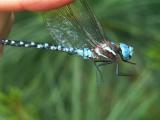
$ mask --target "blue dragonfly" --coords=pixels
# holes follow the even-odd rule
[[[131,59],[133,52],[133,47],[128,45],[124,43],[115,43],[109,40],[105,37],[101,26],[89,4],[87,0],[76,0],[73,4],[65,6],[65,7],[55,10],[48,11],[43,13],[43,15],[44,21],[55,43],[54,44],[46,43],[40,43],[24,41],[20,41],[3,39],[0,40],[0,44],[18,47],[37,48],[42,49],[46,49],[55,51],[59,51],[68,53],[72,55],[76,55],[80,56],[84,59],[90,60],[94,62],[96,66],[98,71],[100,72],[99,66],[105,65],[108,64],[117,63],[117,67],[116,72],[117,75],[120,75],[118,68],[118,65],[119,61],[122,61],[133,64],[135,64],[129,61]]]

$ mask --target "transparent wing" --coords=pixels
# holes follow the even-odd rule
[[[88,32],[92,34],[96,40],[100,42],[105,41],[105,38],[101,24],[100,24],[95,15],[92,9],[89,5],[88,1],[86,0],[80,0],[81,3],[84,9],[84,12],[82,13],[86,13],[84,15],[86,19],[88,22],[85,22],[84,20],[84,26],[88,31]],[[89,26],[91,27],[86,27]]]
[[[76,0],[73,4],[69,5],[57,10],[50,11],[43,13],[44,20],[51,35],[53,39],[58,45],[62,45],[68,47],[76,47],[80,48],[85,47],[93,47],[98,43],[103,41],[104,40],[104,36],[100,25],[97,20],[94,14],[89,6],[87,1],[85,0]]]

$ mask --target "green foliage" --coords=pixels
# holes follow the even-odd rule
[[[111,39],[117,41],[129,43],[135,47],[135,51],[133,59],[137,64],[136,66],[122,63],[120,67],[122,72],[130,73],[134,73],[134,75],[130,77],[119,77],[115,76],[115,69],[114,65],[103,66],[103,72],[105,80],[99,84],[97,84],[96,77],[96,70],[94,65],[90,62],[74,56],[70,56],[64,53],[55,52],[44,50],[21,48],[5,47],[5,51],[0,63],[0,120],[80,120],[156,120],[160,119],[159,89],[160,55],[159,57],[160,47],[160,37],[159,33],[160,29],[160,2],[157,0],[106,0],[97,1],[95,0],[90,2],[93,7],[95,12],[101,23],[107,36]],[[16,21],[13,29],[9,37],[10,39],[46,41],[52,41],[42,21],[42,17],[37,13],[16,13]]]

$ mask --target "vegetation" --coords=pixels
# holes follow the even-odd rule
[[[93,0],[89,2],[93,8],[104,29],[105,33],[111,40],[119,42],[124,42],[134,46],[135,50],[132,61],[136,62],[136,66],[124,63],[120,65],[121,72],[132,73],[135,75],[128,77],[117,77],[115,74],[115,66],[113,65],[104,66],[102,69],[105,80],[99,84],[97,84],[96,77],[96,69],[93,63],[74,56],[70,56],[64,53],[55,52],[44,50],[21,48],[6,47],[2,58],[0,64],[0,120],[159,120],[160,118],[159,88],[160,82],[159,80],[160,76],[160,33],[160,0],[103,0],[99,1]],[[11,39],[42,41],[46,40],[51,41],[51,38],[42,21],[42,16],[38,13],[31,13],[26,12],[22,13],[16,13],[16,21],[13,29],[9,37]]]

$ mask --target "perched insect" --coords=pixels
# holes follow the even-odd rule
[[[85,59],[89,59],[95,63],[109,64],[113,63],[117,63],[122,60],[122,61],[134,64],[134,63],[128,61],[131,59],[133,52],[133,47],[123,43],[119,43],[117,44],[105,38],[102,28],[89,5],[87,0],[76,0],[73,4],[69,5],[57,10],[50,11],[43,13],[44,21],[53,39],[56,43],[53,45],[54,44],[45,43],[41,43],[22,41],[18,41],[2,39],[0,40],[0,44],[13,46],[20,47],[31,47],[43,49],[47,49],[55,51],[61,51],[66,52],[73,55],[78,55]],[[119,74],[118,70],[118,66],[117,69],[117,74]]]

